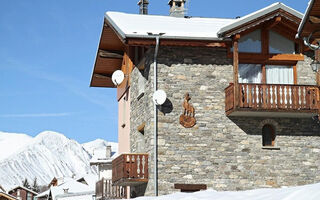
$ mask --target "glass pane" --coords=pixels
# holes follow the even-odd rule
[[[293,71],[293,67],[283,66],[267,65],[266,68],[266,80],[267,84],[294,84],[294,78]]]
[[[261,65],[257,64],[239,64],[239,72],[238,76],[239,80],[239,83],[261,83],[262,81],[262,72]]]
[[[269,53],[282,54],[294,54],[295,52],[295,46],[294,42],[272,31],[269,31]]]
[[[256,30],[246,35],[242,36],[239,40],[239,52],[246,52],[257,53],[261,53],[261,30]]]

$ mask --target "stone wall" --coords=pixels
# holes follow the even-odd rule
[[[258,118],[238,117],[228,118],[225,114],[225,101],[224,90],[232,80],[233,69],[232,64],[232,59],[227,59],[226,50],[217,48],[175,47],[160,47],[158,59],[158,88],[166,91],[168,99],[164,106],[159,107],[158,132],[158,154],[159,194],[165,194],[174,192],[174,183],[207,184],[208,188],[219,190],[240,190],[264,187],[275,187],[308,184],[320,181],[320,126],[310,118],[305,119],[285,118]],[[153,105],[152,101],[153,85],[153,64],[153,52],[149,52],[145,70],[141,73],[137,68],[132,72],[131,93],[131,152],[149,153],[149,181],[147,185],[139,188],[139,192],[149,195],[153,195]],[[183,111],[182,105],[184,94],[190,92],[191,101],[196,113],[197,124],[192,128],[186,129],[179,124],[179,117]],[[276,145],[279,149],[262,149],[262,126],[266,124],[271,124],[276,130]],[[312,77],[310,79],[309,73],[304,73],[304,69],[307,64],[300,61],[297,66],[299,79],[298,84],[314,84]],[[145,81],[145,93],[139,100],[137,97],[139,79]],[[144,135],[137,131],[137,127],[144,122],[146,123]]]

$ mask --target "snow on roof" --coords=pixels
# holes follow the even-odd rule
[[[54,200],[56,196],[65,194],[65,191],[63,190],[68,190],[68,194],[85,193],[90,193],[91,195],[92,191],[94,194],[94,187],[91,186],[93,185],[88,185],[81,183],[76,180],[72,179],[69,179],[68,181],[58,185],[59,186],[51,186],[50,189],[37,195],[37,197],[40,197],[49,196],[50,192],[51,192],[52,197]]]
[[[64,194],[58,195],[56,196],[56,200],[92,200],[92,196],[96,193],[93,191],[91,192],[82,192],[70,194]]]
[[[96,184],[96,183],[98,180],[98,175],[92,174],[88,174],[84,176],[77,179],[78,182],[82,180],[83,179],[87,184],[87,185],[93,189],[94,192]]]
[[[312,7],[313,7],[314,2],[315,2],[314,0],[310,0],[308,4],[308,7],[306,9],[305,14],[304,14],[301,22],[298,29],[298,34],[297,32],[296,38],[299,38],[303,28],[307,20]]]
[[[185,18],[180,18],[168,16],[146,15],[133,14],[129,14],[117,12],[107,12],[105,16],[106,20],[110,23],[123,39],[128,38],[153,38],[149,33],[156,34],[163,33],[162,38],[171,39],[184,39],[213,40],[220,40],[217,35],[217,32],[223,27],[235,21],[235,19],[209,18],[201,18],[197,17]]]
[[[219,30],[218,35],[224,35],[222,34],[228,31],[244,24],[260,17],[267,14],[279,9],[286,11],[299,18],[303,18],[303,14],[289,7],[282,3],[278,2],[277,3],[271,4],[271,5],[252,13],[240,18],[236,20],[232,23],[221,28],[221,30]]]
[[[38,194],[38,193],[34,191],[23,186],[15,186],[14,188],[8,191],[8,193],[19,188],[20,188],[36,195]]]
[[[320,183],[315,184],[293,187],[275,189],[259,189],[244,191],[224,191],[220,192],[213,190],[202,191],[193,193],[178,193],[157,197],[144,197],[136,198],[136,200],[169,200],[173,199],[178,200],[186,199],[191,200],[209,200],[213,199],[226,200],[316,200],[320,199]]]

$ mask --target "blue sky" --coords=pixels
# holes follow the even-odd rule
[[[103,22],[104,11],[118,11],[132,13],[138,13],[137,0],[1,0],[0,15],[0,131],[25,133],[34,136],[45,130],[51,130],[60,132],[82,143],[100,138],[110,141],[117,141],[117,112],[116,89],[90,88],[89,84]],[[226,0],[222,1],[210,0],[190,0],[188,16],[233,18],[245,15],[269,5],[276,1],[266,0]],[[149,14],[167,15],[169,8],[167,4],[168,0],[150,0]],[[283,3],[303,13],[307,6],[308,0],[284,0]]]

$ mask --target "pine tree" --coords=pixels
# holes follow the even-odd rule
[[[31,189],[31,187],[27,178],[24,178],[26,179],[22,182],[23,186],[24,187],[30,189]]]
[[[32,186],[32,190],[38,193],[39,193],[40,189],[40,188],[37,182],[37,178],[34,178],[33,185]]]

